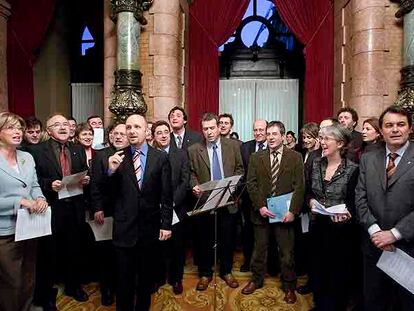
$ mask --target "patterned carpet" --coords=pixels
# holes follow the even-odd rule
[[[308,311],[312,306],[312,299],[311,295],[302,296],[297,293],[298,301],[293,305],[287,305],[283,300],[284,295],[280,288],[280,281],[276,278],[267,277],[263,288],[248,296],[241,294],[241,290],[248,281],[250,277],[250,273],[244,273],[238,272],[242,259],[242,255],[236,254],[236,261],[234,265],[234,274],[240,284],[239,288],[232,289],[225,285],[224,281],[217,277],[217,306],[216,310],[231,311],[229,310],[252,311],[268,311],[272,310],[295,311]],[[174,295],[170,285],[164,285],[152,296],[152,305],[151,310],[158,311],[210,311],[214,310],[213,302],[214,292],[214,280],[210,285],[209,289],[204,292],[195,291],[195,286],[198,280],[196,268],[189,262],[186,266],[183,285],[184,285],[184,291],[182,295]],[[110,307],[101,306],[99,287],[95,282],[87,286],[86,289],[90,297],[88,302],[82,303],[78,303],[69,297],[65,296],[60,293],[58,299],[58,309],[61,311],[98,311],[115,310],[115,304]],[[298,284],[302,284],[307,280],[300,278]]]

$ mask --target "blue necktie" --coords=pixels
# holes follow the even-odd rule
[[[222,177],[219,160],[217,152],[217,146],[214,142],[212,145],[213,150],[212,169],[213,176],[213,180],[218,180],[222,179]]]

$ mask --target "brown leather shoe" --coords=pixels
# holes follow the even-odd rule
[[[239,285],[238,281],[237,281],[231,273],[230,273],[220,277],[226,282],[226,283],[229,287],[233,288],[237,288]]]
[[[242,294],[247,295],[254,293],[254,291],[259,287],[256,287],[255,283],[251,281],[241,290]]]
[[[208,287],[208,286],[212,279],[211,277],[207,277],[203,276],[204,277],[201,277],[197,284],[196,289],[196,290],[201,291],[205,291]]]
[[[289,289],[285,291],[284,301],[288,304],[294,304],[297,300],[296,294],[294,289]]]

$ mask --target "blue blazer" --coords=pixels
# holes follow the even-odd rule
[[[18,150],[16,151],[17,163],[19,171],[18,172],[8,164],[5,158],[0,153],[0,236],[11,235],[15,233],[15,227],[17,210],[20,208],[20,202],[22,198],[33,200],[43,196],[42,192],[38,183],[34,159],[29,153]]]

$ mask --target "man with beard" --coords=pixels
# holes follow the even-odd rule
[[[112,143],[110,147],[97,151],[92,160],[91,171],[91,185],[90,189],[91,197],[91,207],[94,212],[94,219],[97,224],[103,225],[106,217],[113,217],[113,210],[115,202],[114,190],[107,181],[108,163],[108,158],[113,155],[116,151],[127,147],[129,144],[126,133],[126,127],[123,122],[114,126],[111,131]],[[97,243],[100,261],[99,266],[99,275],[101,298],[101,305],[108,306],[113,303],[114,299],[115,281],[116,283],[115,274],[116,269],[115,260],[115,252],[112,241],[102,241]]]
[[[39,240],[35,293],[33,302],[42,306],[44,310],[56,310],[56,299],[57,289],[52,288],[55,281],[55,272],[57,261],[57,254],[59,254],[59,264],[64,272],[63,280],[65,284],[65,294],[72,297],[76,300],[83,302],[88,300],[88,294],[81,288],[82,255],[80,251],[82,242],[81,229],[85,222],[85,210],[83,194],[63,199],[58,199],[58,193],[62,188],[62,177],[67,176],[87,170],[86,155],[84,150],[81,146],[68,143],[69,135],[69,122],[62,114],[55,114],[47,119],[46,129],[51,139],[38,145],[29,146],[28,151],[33,155],[36,165],[36,169],[40,186],[52,209],[52,235]],[[89,176],[85,176],[81,181],[82,186],[89,184]]]

